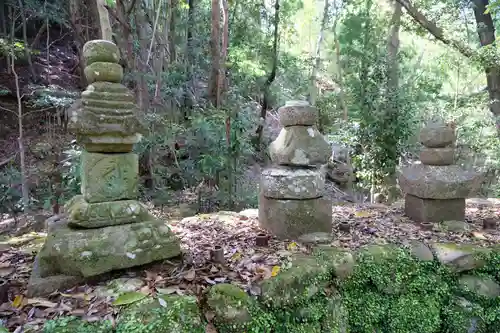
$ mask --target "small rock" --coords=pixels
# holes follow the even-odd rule
[[[206,299],[208,307],[215,313],[215,320],[218,322],[233,325],[243,325],[251,320],[249,309],[251,302],[250,296],[240,288],[234,285],[233,284],[222,284],[218,284],[211,287],[207,295],[207,299]]]
[[[433,252],[429,249],[430,248],[421,242],[417,241],[411,241],[410,246],[410,250],[411,254],[420,260],[425,261],[430,261],[434,260]]]
[[[449,221],[443,221],[441,224],[447,231],[460,233],[461,232],[467,232],[470,230],[470,226],[467,222],[463,221],[451,220]]]
[[[299,241],[306,244],[326,244],[331,242],[332,238],[331,234],[323,232],[317,232],[313,233],[305,234],[299,237]]]
[[[374,234],[378,231],[377,230],[376,228],[366,227],[363,229],[363,233],[364,231],[365,233],[373,235]]]
[[[500,296],[500,285],[496,283],[496,282],[492,277],[483,276],[465,275],[459,278],[459,284],[472,292],[476,294],[487,298],[492,299],[496,298]]]
[[[452,266],[457,272],[462,272],[483,267],[485,265],[485,261],[477,257],[477,254],[482,252],[489,251],[489,249],[479,248],[469,245],[461,245],[450,243],[435,243],[431,245],[432,252],[434,252],[438,261],[443,264]]]
[[[258,209],[246,209],[240,212],[239,213],[240,216],[244,216],[250,219],[257,219],[258,217]]]

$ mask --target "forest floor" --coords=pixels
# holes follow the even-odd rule
[[[24,216],[23,223],[15,228],[7,227],[14,225],[12,219],[2,220],[0,226],[3,240],[0,244],[0,278],[6,280],[9,286],[9,300],[0,305],[0,317],[12,331],[23,325],[41,328],[45,320],[63,315],[74,315],[91,321],[105,318],[114,320],[120,308],[112,303],[121,295],[121,303],[131,303],[147,295],[167,294],[192,295],[200,296],[208,286],[223,282],[234,283],[252,293],[258,282],[279,273],[280,266],[296,251],[308,252],[308,248],[295,241],[281,241],[271,237],[267,247],[259,247],[255,245],[256,234],[267,233],[258,226],[257,209],[250,209],[240,212],[220,212],[175,219],[170,210],[151,209],[158,218],[168,219],[174,233],[181,239],[183,255],[177,259],[108,274],[90,284],[83,284],[60,293],[55,293],[45,298],[28,298],[24,295],[35,255],[42,245],[46,235],[32,216]],[[482,227],[485,219],[498,219],[500,210],[500,200],[468,199],[464,229],[452,233],[439,226],[435,226],[434,230],[424,230],[404,216],[401,202],[388,206],[382,205],[338,204],[333,207],[333,236],[332,245],[348,249],[353,249],[368,244],[383,244],[387,243],[406,244],[414,239],[426,243],[437,241],[474,244],[478,246],[486,246],[500,243],[500,229],[484,231]],[[225,262],[221,264],[212,262],[209,252],[215,244],[223,245]],[[347,233],[338,231],[338,222],[347,221],[351,223],[351,231]]]

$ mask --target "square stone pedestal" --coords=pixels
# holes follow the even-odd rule
[[[129,199],[136,199],[138,196],[138,176],[139,168],[138,155],[133,153],[93,153],[85,151],[81,155],[82,171],[82,178],[81,191],[83,196],[87,202],[92,203],[104,202]]]
[[[465,198],[455,199],[428,199],[420,198],[406,193],[405,200],[405,214],[411,219],[416,222],[433,222],[438,223],[444,221],[454,220],[463,221],[465,218]]]
[[[332,205],[331,201],[323,197],[312,199],[305,199],[301,200],[293,199],[278,199],[268,198],[261,194],[259,198],[259,225],[263,228],[270,231],[274,235],[281,239],[293,239],[297,240],[301,235],[320,232],[332,233]]]

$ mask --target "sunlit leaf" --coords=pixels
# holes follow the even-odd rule
[[[113,305],[118,306],[131,304],[139,301],[145,298],[147,295],[143,293],[139,292],[128,292],[119,296],[113,303]]]
[[[12,306],[15,308],[21,308],[23,306],[23,302],[24,298],[22,295],[17,295],[14,299],[12,303]]]

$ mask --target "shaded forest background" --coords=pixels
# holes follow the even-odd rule
[[[126,75],[124,83],[135,92],[139,115],[148,124],[149,133],[136,148],[141,157],[142,198],[159,206],[173,206],[195,212],[256,206],[259,169],[267,160],[265,148],[280,130],[274,111],[288,99],[308,99],[320,112],[319,128],[334,145],[337,153],[344,147],[356,172],[356,181],[347,191],[360,200],[373,200],[381,192],[388,200],[398,197],[395,175],[399,166],[416,160],[419,147],[417,135],[423,121],[439,116],[458,126],[458,160],[463,166],[479,168],[488,172],[482,195],[498,196],[500,192],[497,182],[500,151],[498,136],[500,120],[500,74],[495,32],[499,3],[486,0],[448,0],[437,3],[426,0],[178,0],[9,0],[0,6],[0,212],[7,214],[43,209],[57,214],[61,204],[79,191],[79,147],[66,128],[68,111],[86,85],[80,60],[83,43],[103,36],[98,11],[108,11],[113,41],[119,46]]]

